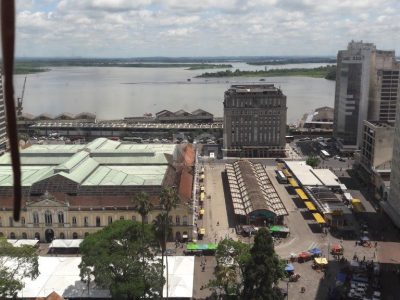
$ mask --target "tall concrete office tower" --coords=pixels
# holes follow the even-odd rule
[[[396,111],[396,104],[399,97],[399,78],[400,64],[396,60],[394,51],[389,51],[377,50],[375,45],[371,43],[355,42],[353,41],[349,43],[347,50],[342,50],[338,52],[337,59],[337,68],[335,98],[334,131],[334,135],[338,142],[339,147],[342,152],[351,152],[361,147],[363,120],[380,121],[394,123]]]
[[[388,201],[381,202],[384,209],[389,216],[396,225],[396,226],[400,228],[400,109],[398,109],[397,112],[394,134],[393,151],[391,168],[390,181],[390,189],[389,194]]]
[[[5,110],[5,106],[3,92],[3,76],[1,70],[0,73],[0,151],[1,151],[5,150],[6,146],[7,139],[6,132],[6,127]]]
[[[224,129],[223,133],[224,143],[224,156],[247,157],[283,157],[285,154],[285,148],[286,122],[287,116],[286,97],[281,90],[277,88],[272,84],[265,84],[261,85],[234,85],[225,92],[224,103]]]

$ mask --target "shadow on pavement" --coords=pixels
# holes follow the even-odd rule
[[[306,208],[305,203],[304,205],[304,201],[297,197],[296,198],[292,198],[292,199],[295,204],[297,208],[302,209],[302,208]]]
[[[226,211],[228,220],[228,226],[233,229],[236,225],[233,204],[229,188],[228,178],[226,172],[221,172],[221,177],[223,185],[223,190],[224,194]]]
[[[313,233],[321,233],[323,232],[321,226],[319,224],[313,223],[309,223],[308,225]]]
[[[301,214],[305,220],[314,220],[314,218],[311,213],[312,212],[310,212],[307,210],[303,211],[301,211]]]

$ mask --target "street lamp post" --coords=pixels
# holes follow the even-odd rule
[[[288,278],[287,285],[287,298],[286,296],[287,300],[289,299],[289,282],[290,282]]]

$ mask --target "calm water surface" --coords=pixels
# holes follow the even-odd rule
[[[261,83],[257,77],[225,78],[193,78],[206,71],[212,72],[217,70],[198,70],[192,71],[181,68],[132,68],[110,67],[56,67],[48,72],[28,75],[24,99],[24,112],[36,115],[46,112],[55,115],[63,112],[78,113],[83,111],[96,113],[99,119],[121,118],[128,116],[139,116],[146,112],[155,113],[163,109],[173,110],[184,109],[190,111],[201,108],[211,112],[218,116],[223,116],[223,107],[222,103],[224,92],[231,84],[250,83]],[[288,122],[295,122],[305,113],[317,107],[324,106],[333,106],[334,100],[334,82],[322,79],[303,77],[268,77],[264,83],[273,83],[280,87],[287,96],[288,116]],[[234,69],[238,68],[242,70],[255,70],[264,69],[264,66],[251,66],[244,63],[234,63]],[[266,68],[282,68],[305,67],[312,68],[323,64],[289,65],[270,66]],[[16,96],[20,96],[24,75],[15,76]]]

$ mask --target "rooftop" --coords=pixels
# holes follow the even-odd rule
[[[260,164],[254,164],[246,160],[241,160],[231,164],[226,164],[226,170],[232,199],[234,208],[235,214],[246,216],[256,211],[265,210],[269,211],[278,216],[287,215],[288,213],[286,209],[271,183],[267,173],[263,166]]]
[[[271,91],[276,92],[281,91],[272,84],[247,84],[243,85],[232,85],[229,89],[228,91],[240,93],[252,92],[253,93],[271,92]]]
[[[168,169],[177,153],[178,146],[174,144],[125,144],[103,138],[99,138],[85,145],[34,145],[21,151],[22,173],[22,186],[29,187],[38,182],[54,176],[61,176],[84,186],[123,185],[161,185]],[[0,159],[0,188],[13,185],[10,154],[6,153]],[[183,159],[187,159],[190,166],[191,158],[190,151],[182,150]]]

